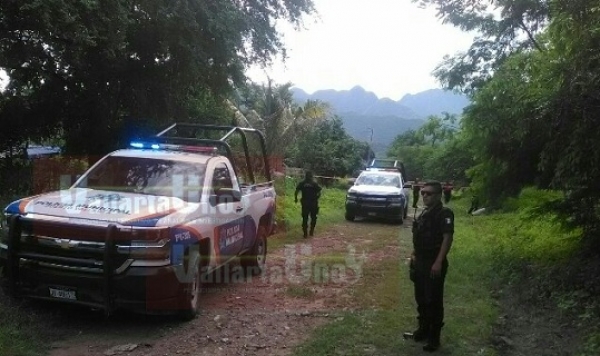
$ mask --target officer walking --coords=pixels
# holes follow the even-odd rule
[[[426,342],[422,349],[432,352],[438,349],[440,345],[440,333],[443,326],[444,313],[443,298],[444,282],[448,267],[447,255],[452,245],[454,229],[454,216],[453,211],[442,204],[442,185],[438,182],[428,182],[423,185],[421,192],[425,208],[413,224],[413,251],[411,257],[411,269],[410,277],[414,284],[414,290],[418,314],[418,329],[411,333],[405,333],[403,337]]]
[[[419,180],[419,178],[415,178],[415,179],[412,186],[413,192],[413,202],[412,207],[415,209],[417,209],[417,204],[419,200],[419,194],[421,187]]]
[[[301,201],[302,211],[302,226],[304,239],[307,237],[308,219],[310,214],[310,236],[313,236],[319,210],[318,201],[321,195],[322,188],[314,181],[312,171],[306,171],[304,180],[297,185],[295,192],[295,203],[298,203],[298,192],[302,193]]]

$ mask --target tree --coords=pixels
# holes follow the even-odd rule
[[[361,168],[363,163],[363,156],[365,151],[368,147],[367,143],[357,141],[347,134],[343,127],[343,123],[341,119],[337,117],[319,123],[316,127],[308,131],[299,141],[295,150],[296,154],[291,163],[296,167],[313,170],[317,174],[331,177],[336,176],[345,176]]]
[[[12,130],[12,138],[0,137],[0,147],[30,138],[40,138],[62,128],[65,135],[67,150],[79,153],[103,153],[112,146],[124,124],[122,117],[149,118],[156,120],[187,119],[198,112],[198,104],[214,104],[214,112],[222,112],[223,99],[235,85],[244,84],[244,69],[251,64],[268,64],[277,53],[285,53],[285,48],[275,27],[276,20],[286,20],[299,27],[303,16],[314,12],[312,0],[268,0],[240,1],[218,0],[211,1],[195,0],[125,0],[121,1],[8,0],[0,2],[0,68],[9,74],[9,84],[0,101],[0,121]]]
[[[485,168],[473,170],[471,177],[480,183],[481,189],[481,199],[490,204],[498,204],[504,197],[516,195],[523,186],[536,184],[546,189],[549,185],[549,178],[540,172],[540,156],[552,133],[552,129],[545,118],[547,114],[547,101],[555,95],[556,86],[551,84],[553,80],[549,77],[547,55],[544,51],[514,55],[499,68],[494,76],[474,97],[471,106],[466,109],[463,120],[466,133],[469,136],[476,155],[476,163]]]
[[[443,116],[430,116],[424,124],[418,130],[410,130],[396,137],[388,150],[387,156],[401,159],[404,163],[407,170],[407,179],[421,178],[426,177],[430,179],[453,179],[460,180],[464,179],[464,170],[470,167],[464,167],[464,161],[469,157],[469,153],[457,152],[457,147],[466,148],[462,140],[454,142],[454,138],[459,128],[456,124],[457,116],[444,113]],[[452,149],[452,154],[459,153],[461,165],[454,167],[449,162],[454,162],[453,157],[448,156],[447,149]]]
[[[540,51],[545,50],[544,45],[538,42],[536,35],[540,33],[546,28],[550,15],[550,0],[411,0],[423,7],[434,7],[443,23],[449,23],[465,31],[478,33],[476,39],[467,51],[451,57],[447,55],[435,71],[435,75],[446,88],[462,90],[466,93],[472,94],[489,80],[497,69],[511,54],[532,49]]]
[[[250,83],[238,92],[237,103],[234,108],[241,115],[243,123],[251,127],[261,130],[265,134],[267,154],[282,157],[286,154],[287,148],[294,145],[303,134],[327,118],[331,110],[329,104],[316,100],[309,100],[302,105],[295,102],[291,91],[291,83],[274,86],[270,83],[265,86]]]

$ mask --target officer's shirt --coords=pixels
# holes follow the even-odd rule
[[[304,180],[299,183],[296,188],[296,191],[301,191],[302,194],[301,199],[302,202],[317,202],[319,194],[322,188],[314,181],[308,181]]]
[[[443,233],[454,234],[454,215],[451,209],[445,207],[440,203],[433,207],[426,209],[415,221],[413,241],[415,249],[423,251],[430,250],[438,250],[441,246],[443,239]]]

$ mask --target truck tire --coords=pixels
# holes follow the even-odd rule
[[[406,216],[406,209],[403,208],[400,214],[400,216],[397,220],[397,222],[399,225],[403,225],[405,216]]]
[[[249,252],[241,256],[240,257],[240,264],[244,269],[247,275],[257,275],[263,272],[265,268],[267,248],[266,231],[265,227],[261,225],[258,229],[257,233],[257,237],[253,247]]]
[[[348,221],[354,221],[355,219],[355,215],[348,212],[346,212],[345,215],[345,219]]]
[[[190,248],[183,265],[186,272],[186,276],[189,274],[190,281],[184,281],[183,294],[183,305],[179,315],[180,319],[187,321],[193,320],[198,315],[199,309],[199,300],[202,289],[202,285],[200,265],[200,260],[201,260],[199,252],[194,249]],[[189,264],[191,260],[192,265]]]

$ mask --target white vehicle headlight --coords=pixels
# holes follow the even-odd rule
[[[402,196],[393,196],[388,198],[388,202],[393,206],[400,206],[402,203]]]
[[[167,260],[170,256],[171,243],[168,235],[169,233],[168,229],[155,229],[153,230],[146,230],[136,231],[136,240],[132,240],[129,245],[118,245],[117,250],[119,253],[128,254],[130,258],[148,260]]]
[[[130,257],[134,259],[147,260],[167,260],[170,256],[170,245],[169,240],[165,239],[158,241],[145,241],[137,240],[131,241],[131,246],[118,246],[117,249],[119,253],[127,254]]]

